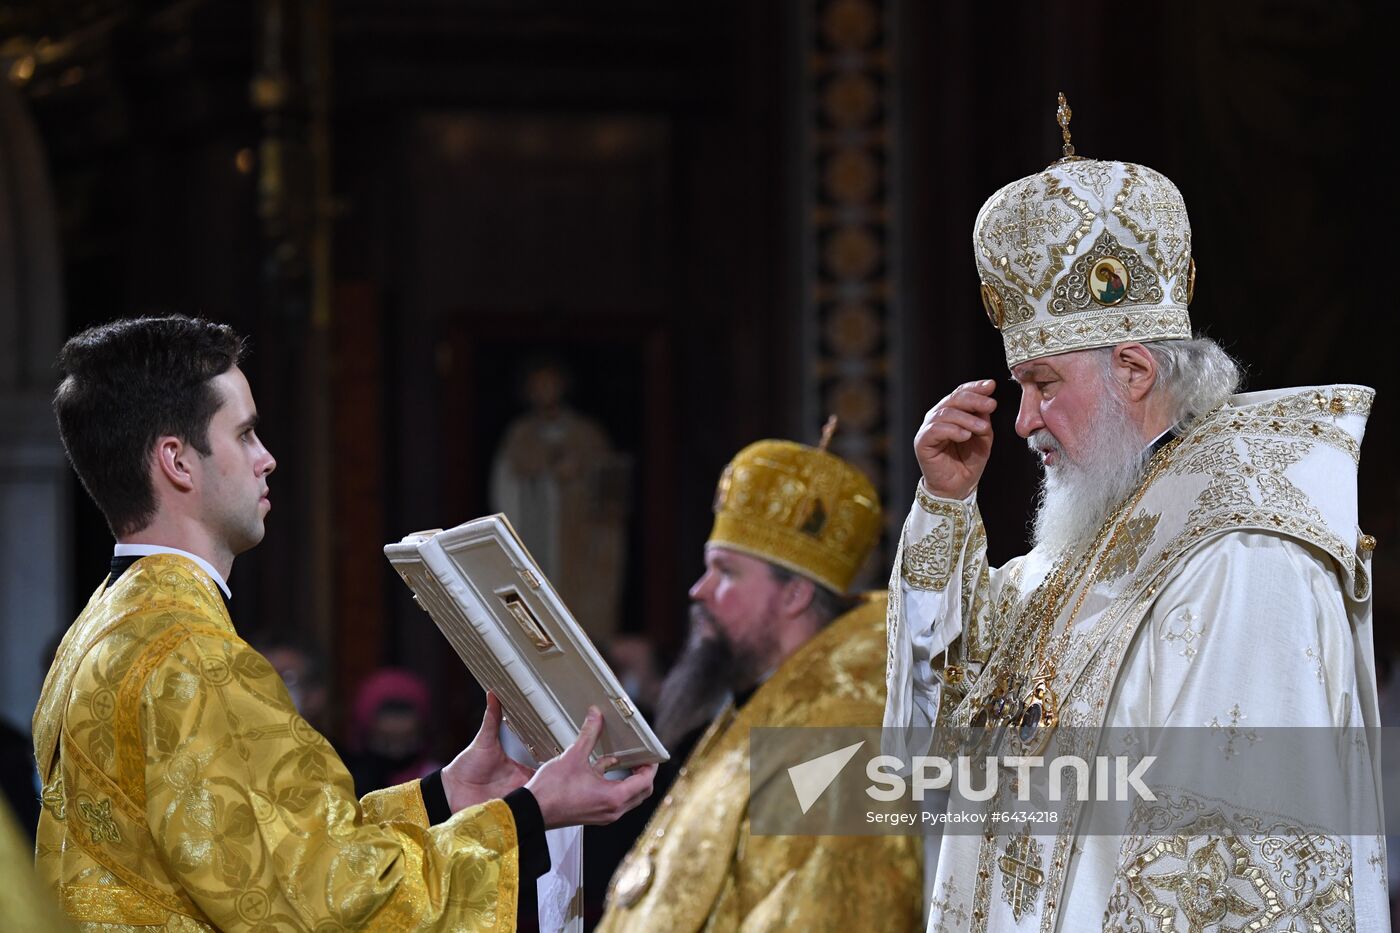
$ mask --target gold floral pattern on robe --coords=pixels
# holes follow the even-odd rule
[[[64,639],[46,681],[34,721],[36,755],[47,789],[36,851],[36,871],[80,929],[114,931],[444,930],[513,931],[518,881],[517,839],[509,809],[502,801],[489,801],[430,828],[417,781],[355,799],[352,780],[334,750],[296,711],[275,669],[237,635],[213,582],[190,561],[167,553],[141,559],[109,589],[98,590]]]

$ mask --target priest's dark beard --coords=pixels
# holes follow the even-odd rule
[[[690,607],[690,625],[686,646],[661,685],[654,721],[656,733],[664,745],[674,745],[695,729],[707,724],[729,696],[753,686],[759,674],[751,660],[737,652],[733,644],[702,605],[695,603]]]

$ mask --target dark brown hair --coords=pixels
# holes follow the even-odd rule
[[[208,424],[222,402],[209,381],[241,362],[246,344],[230,327],[197,318],[170,316],[121,320],[86,330],[68,340],[56,361],[63,378],[55,394],[54,407],[64,448],[83,485],[103,514],[113,534],[118,537],[143,529],[154,517],[156,503],[149,471],[149,454],[157,437],[176,436],[203,454],[209,455]]]

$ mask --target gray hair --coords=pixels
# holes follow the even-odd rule
[[[1238,391],[1242,380],[1242,372],[1238,363],[1210,338],[1198,337],[1191,340],[1154,341],[1146,345],[1158,363],[1160,384],[1174,402],[1173,422],[1180,425],[1182,430],[1188,429],[1195,421],[1224,404],[1229,397]]]
[[[1210,338],[1199,337],[1189,340],[1160,340],[1144,344],[1157,362],[1159,387],[1174,403],[1168,415],[1178,431],[1185,432],[1200,418],[1219,407],[1233,394],[1238,391],[1242,380],[1241,366]],[[1112,346],[1101,349],[1105,378],[1110,374]]]

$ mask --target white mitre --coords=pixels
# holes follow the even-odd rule
[[[1061,93],[1058,115],[1065,141],[1065,156],[1040,172],[1005,185],[983,204],[974,225],[974,245],[984,307],[1003,337],[1008,367],[1033,358],[1122,343],[1192,338],[1188,309],[1194,288],[1195,266],[1191,256],[1191,230],[1183,198],[1173,182],[1151,168],[1131,163],[1087,159],[1074,155],[1068,127],[1071,112]]]

